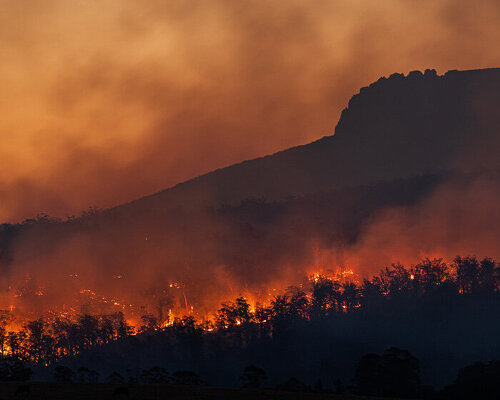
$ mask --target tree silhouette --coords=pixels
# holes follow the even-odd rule
[[[479,287],[479,264],[477,260],[473,257],[463,257],[457,256],[454,260],[457,276],[457,282],[460,293],[467,294],[475,293]]]
[[[80,366],[77,371],[78,377],[80,382],[91,383],[95,383],[97,382],[99,378],[99,374],[97,371],[89,369],[83,366]]]
[[[380,396],[410,398],[418,397],[420,393],[420,380],[419,361],[407,351],[394,348],[390,348],[381,355],[373,354],[368,354],[362,357],[356,365],[354,381],[354,391],[358,394],[372,396]]]
[[[156,317],[154,315],[148,314],[146,315],[142,315],[141,318],[142,325],[139,329],[139,333],[144,334],[151,334],[157,331],[159,327],[158,321]]]
[[[289,298],[288,296],[287,312],[289,316],[292,320],[299,320],[308,318],[309,306],[309,302],[306,293],[302,290],[298,288],[294,287],[288,288]]]
[[[1,360],[0,365],[0,381],[28,381],[33,374],[33,370],[27,366],[25,363],[19,360],[8,357]]]
[[[422,288],[423,293],[427,293],[429,292],[449,279],[450,276],[447,265],[444,263],[442,259],[435,259],[431,260],[427,258],[415,266],[414,279]]]
[[[315,278],[312,291],[311,316],[318,318],[326,316],[331,311],[339,310],[341,301],[341,294],[339,290],[341,286],[339,282],[330,279],[322,276],[320,276]]]
[[[75,374],[74,373],[71,369],[65,366],[60,366],[55,367],[52,375],[56,382],[71,382],[73,379]]]
[[[492,259],[488,258],[484,258],[480,263],[480,267],[478,275],[478,284],[481,291],[485,293],[491,293],[496,290],[498,286],[499,278],[499,270],[496,266],[496,263]]]
[[[173,373],[173,379],[176,384],[192,386],[199,386],[206,385],[206,382],[202,379],[201,379],[199,375],[192,371],[185,370],[181,370]]]
[[[107,381],[111,383],[118,384],[124,383],[125,381],[123,375],[117,372],[113,372],[107,377]]]
[[[169,379],[167,371],[163,368],[158,366],[155,366],[147,370],[144,370],[141,375],[141,381],[144,383],[159,383],[164,384],[169,383]]]
[[[243,387],[248,388],[259,388],[263,387],[266,383],[268,378],[266,372],[262,369],[253,365],[249,365],[251,366],[246,367],[240,377],[240,381],[242,382]]]
[[[500,398],[500,361],[495,360],[488,363],[477,363],[460,369],[454,383],[444,388],[440,395],[441,399],[478,399],[491,400]]]
[[[312,389],[301,381],[296,378],[293,377],[275,387],[279,390],[287,391],[300,392],[310,392]]]
[[[346,311],[352,310],[353,308],[357,307],[358,303],[359,294],[359,290],[355,284],[351,282],[342,284],[342,292],[341,296],[343,309]]]

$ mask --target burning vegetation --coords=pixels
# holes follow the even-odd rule
[[[298,376],[307,369],[310,378],[339,374],[361,354],[394,345],[411,350],[429,366],[440,356],[442,371],[454,371],[459,365],[438,352],[458,353],[461,359],[478,360],[470,355],[481,342],[485,352],[496,347],[483,337],[494,331],[489,325],[498,307],[498,236],[497,189],[485,191],[486,184],[474,177],[427,176],[369,187],[360,187],[278,202],[255,199],[233,206],[200,210],[186,203],[169,203],[161,209],[147,207],[131,214],[122,209],[95,211],[62,221],[43,215],[20,224],[3,224],[0,229],[0,263],[3,273],[0,280],[0,351],[6,359],[22,360],[38,372],[62,364],[75,369],[83,365],[107,374],[117,370],[125,376],[127,368],[161,367],[195,370],[209,381],[225,386],[232,377],[213,365],[225,365],[227,372],[242,368],[238,361],[273,368],[276,375]],[[443,382],[452,377],[427,372],[427,379]],[[469,257],[452,259],[455,254],[491,255],[494,259]],[[458,334],[466,319],[471,332]],[[283,363],[285,349],[294,349],[294,353]],[[435,338],[442,338],[438,347]]]
[[[424,298],[437,293],[462,296],[496,292],[499,286],[500,268],[494,260],[487,258],[479,260],[473,257],[456,257],[452,263],[447,264],[441,259],[427,259],[408,267],[398,264],[387,267],[371,278],[362,279],[350,268],[340,268],[336,271],[320,270],[314,271],[298,285],[284,288],[269,289],[223,301],[218,309],[207,313],[200,313],[187,297],[185,284],[173,281],[164,289],[151,295],[154,306],[141,306],[116,298],[107,297],[90,289],[81,289],[71,303],[63,304],[57,309],[46,310],[39,316],[26,311],[26,304],[40,302],[47,294],[34,280],[27,277],[23,287],[11,289],[3,299],[5,303],[0,315],[0,354],[42,365],[49,365],[91,349],[134,335],[150,335],[162,332],[167,335],[177,332],[197,332],[202,335],[239,335],[244,343],[246,336],[271,337],[285,325],[301,324],[345,313],[351,313],[402,298]],[[76,275],[67,279],[77,279]]]

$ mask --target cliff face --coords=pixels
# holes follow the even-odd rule
[[[498,147],[499,142],[497,133],[500,126],[500,119],[496,110],[500,104],[500,69],[453,72],[440,76],[428,69],[424,74],[417,71],[406,76],[395,74],[387,79],[383,78],[366,88],[350,100],[348,108],[344,110],[336,130],[337,147],[343,148],[344,160],[350,167],[351,177],[360,181],[408,176],[452,168],[471,170],[499,166],[489,156],[489,148]],[[359,168],[352,162],[353,158],[359,160]]]
[[[117,208],[114,211],[150,210],[161,209],[172,202],[219,205],[223,203],[237,203],[247,197],[261,197],[277,200],[291,196],[365,184],[458,168],[466,171],[484,168],[499,168],[498,158],[495,153],[499,147],[500,107],[500,68],[468,71],[451,71],[440,77],[431,69],[423,73],[415,71],[407,75],[396,74],[380,79],[353,96],[343,112],[333,135],[309,144],[292,148],[269,156],[248,161],[209,173],[153,195]]]

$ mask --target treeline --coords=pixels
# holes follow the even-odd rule
[[[241,297],[232,302],[224,303],[217,313],[214,326],[218,331],[223,332],[252,324],[256,325],[260,330],[270,334],[283,325],[295,321],[320,319],[334,314],[348,312],[361,307],[366,308],[377,307],[394,300],[400,301],[405,298],[445,295],[449,296],[468,295],[496,294],[500,280],[500,268],[494,260],[486,258],[479,261],[474,257],[462,257],[458,256],[450,266],[441,259],[426,259],[410,268],[400,264],[395,264],[382,270],[380,274],[359,283],[342,276],[338,278],[319,275],[311,277],[311,287],[290,287],[284,294],[276,295],[268,307],[258,304],[252,311],[246,299]]]
[[[12,315],[6,311],[0,315],[0,350],[5,376],[26,376],[28,366],[45,379],[54,379],[54,367],[59,366],[61,375],[71,373],[61,367],[70,368],[77,374],[105,380],[114,373],[116,379],[130,380],[128,371],[134,371],[136,381],[154,380],[158,371],[193,371],[211,384],[235,386],[241,384],[234,372],[252,364],[264,368],[275,381],[268,384],[275,387],[295,375],[296,381],[289,382],[291,388],[302,380],[307,387],[314,388],[316,380],[322,380],[323,386],[351,388],[358,363],[364,354],[394,345],[412,350],[421,360],[423,380],[432,384],[443,384],[453,379],[453,371],[478,359],[476,354],[486,354],[489,359],[500,357],[496,351],[500,328],[497,315],[500,310],[499,265],[490,258],[458,257],[449,265],[440,259],[426,260],[408,267],[398,264],[385,268],[372,278],[359,281],[350,273],[333,276],[312,276],[307,284],[290,288],[273,298],[269,304],[251,305],[244,297],[222,304],[211,321],[198,321],[191,315],[173,320],[165,326],[152,315],[144,315],[139,327],[131,327],[121,313],[109,315],[84,315],[72,318],[53,315],[23,324],[19,330],[9,331]],[[368,364],[385,360],[372,358]],[[136,372],[139,364],[144,371]]]
[[[477,362],[460,369],[453,382],[440,390],[422,384],[420,374],[420,361],[407,351],[392,347],[380,354],[369,353],[363,356],[356,363],[354,375],[349,382],[343,382],[339,379],[333,379],[325,384],[318,378],[313,385],[309,385],[294,377],[285,380],[274,386],[270,386],[267,372],[262,368],[252,365],[246,366],[238,378],[241,387],[247,389],[260,389],[299,392],[346,394],[394,398],[416,398],[429,400],[486,399],[497,400],[500,395],[500,388],[497,383],[500,378],[500,361],[494,360],[488,363]],[[175,385],[192,386],[209,386],[209,384],[196,373],[189,370],[179,370],[170,375],[165,368],[157,366],[141,370],[133,370],[127,369],[125,374],[114,371],[107,376],[101,377],[99,372],[82,366],[75,371],[63,365],[57,365],[51,371],[51,378],[57,382],[80,382],[92,384],[106,382],[120,385],[115,390],[115,394],[125,394],[128,398],[129,388],[135,384]],[[4,359],[0,363],[0,381],[12,381],[17,382],[28,381],[34,372],[18,360]],[[22,388],[30,388],[23,384]]]
[[[283,293],[274,297],[268,305],[258,304],[253,308],[244,296],[222,304],[213,321],[198,321],[191,315],[175,319],[165,326],[154,315],[143,315],[141,327],[134,327],[128,324],[122,313],[107,315],[82,315],[75,319],[53,315],[25,323],[17,332],[7,330],[13,318],[11,312],[3,311],[0,315],[0,355],[47,366],[67,357],[73,357],[78,354],[136,334],[147,335],[162,333],[168,336],[184,335],[196,337],[205,335],[225,338],[231,346],[244,346],[250,339],[269,336],[309,322],[314,323],[337,314],[354,312],[358,307],[367,310],[384,307],[393,301],[401,302],[405,299],[481,295],[497,295],[500,279],[500,269],[497,263],[488,257],[478,261],[475,257],[457,257],[450,266],[441,259],[427,259],[418,264],[406,267],[400,264],[395,264],[382,270],[380,274],[360,282],[352,281],[350,276],[331,277],[318,275],[312,277],[308,286],[290,287]]]
[[[78,316],[75,320],[68,318],[53,315],[24,323],[21,329],[9,332],[8,328],[14,318],[10,312],[4,311],[0,315],[0,353],[2,357],[44,365],[50,365],[65,357],[73,357],[83,351],[98,347],[119,339],[124,338],[133,333],[134,329],[126,322],[122,313],[95,316],[89,315]]]

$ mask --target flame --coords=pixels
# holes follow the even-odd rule
[[[91,285],[77,288],[80,281],[75,279],[80,275],[76,272],[65,278],[75,287],[74,295],[66,297],[62,303],[56,302],[62,298],[54,295],[53,289],[39,285],[28,274],[17,289],[12,283],[0,296],[0,322],[8,332],[18,332],[25,328],[27,323],[41,318],[46,321],[76,321],[85,314],[100,317],[120,313],[131,330],[129,334],[156,331],[182,325],[183,321],[191,319],[196,320],[197,326],[207,332],[247,324],[247,317],[243,314],[233,314],[231,322],[220,320],[220,309],[203,306],[187,281],[165,278],[162,285],[141,297],[125,292],[106,292]],[[347,312],[361,306],[359,289],[362,283],[359,275],[350,266],[333,264],[324,266],[318,263],[314,266],[304,267],[305,274],[294,283],[287,280],[269,282],[253,288],[245,286],[239,289],[235,283],[226,293],[216,296],[211,303],[234,310],[243,305],[244,311],[250,313],[253,323],[266,323],[273,318],[271,314],[267,314],[272,306],[281,298],[285,298],[285,303],[299,293],[309,308],[313,306],[315,299],[315,290],[321,290],[323,284],[333,286],[338,299],[326,301],[321,307],[328,312]],[[121,285],[130,278],[116,273],[108,276],[109,282]],[[412,266],[408,268],[406,278],[411,280],[420,279],[418,269]],[[390,296],[389,290],[382,286],[381,291],[384,296]],[[1,309],[10,317],[2,320]]]
[[[109,296],[91,287],[85,287],[77,290],[78,295],[71,299],[67,299],[63,304],[47,309],[42,308],[40,316],[51,314],[55,317],[74,318],[78,315],[85,314],[103,314],[117,312],[125,313],[127,323],[137,332],[142,325],[141,317],[146,314],[154,315],[158,320],[158,327],[172,327],[175,321],[185,315],[190,315],[205,323],[214,323],[217,313],[190,302],[188,295],[188,286],[184,283],[174,280],[169,280],[165,288],[156,291],[149,301],[142,302],[130,301],[126,297],[120,298]],[[7,298],[8,304],[2,308],[8,309],[10,313],[15,314],[19,328],[27,319],[37,319],[37,313],[26,310],[24,303],[29,301],[30,296],[49,297],[45,288],[36,285],[34,281],[27,275],[23,286],[17,290],[10,288]],[[227,298],[218,298],[216,303],[220,304],[240,296],[247,302],[249,312],[254,313],[261,307],[268,307],[276,296],[285,292],[288,286],[288,281],[281,284],[272,283],[274,287],[263,287],[255,291],[248,288],[239,291],[235,290],[227,294]],[[316,284],[325,278],[338,283],[353,282],[358,282],[357,276],[351,268],[339,267],[333,268],[320,268],[310,273],[305,281],[298,283],[297,287],[304,288],[308,285]],[[110,277],[116,280],[126,280],[122,274],[116,273]],[[71,279],[78,279],[80,273],[76,272],[69,275]],[[242,320],[237,318],[236,324],[241,326]],[[207,332],[214,329],[207,327]],[[310,294],[306,296],[310,301]]]

